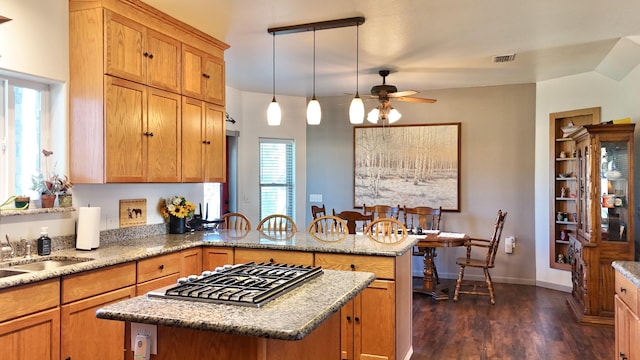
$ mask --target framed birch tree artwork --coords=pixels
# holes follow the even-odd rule
[[[365,205],[382,205],[414,207],[418,206],[441,207],[446,211],[460,211],[460,123],[446,123],[440,124],[389,126],[362,126],[354,127],[354,207],[359,208]]]

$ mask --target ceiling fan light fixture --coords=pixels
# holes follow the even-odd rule
[[[349,116],[351,124],[362,124],[364,120],[365,110],[364,103],[357,92],[355,96],[352,100],[349,110]]]
[[[394,123],[400,119],[402,115],[401,114],[399,111],[394,108],[392,108],[389,112],[388,116],[388,120],[389,124],[390,124]]]
[[[367,117],[367,121],[371,123],[376,124],[378,123],[379,115],[380,117],[380,112],[378,108],[374,108],[369,112]]]

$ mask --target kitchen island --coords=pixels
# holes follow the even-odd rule
[[[207,358],[211,353],[211,346],[216,348],[216,359],[340,359],[340,318],[336,315],[341,308],[369,285],[375,278],[374,273],[325,270],[320,276],[280,296],[261,307],[221,304],[174,299],[155,298],[144,295],[112,304],[98,310],[96,316],[105,319],[152,324],[158,325],[158,354],[156,359],[172,359],[185,358],[185,352],[189,354],[186,358]],[[200,340],[208,345],[201,347]]]

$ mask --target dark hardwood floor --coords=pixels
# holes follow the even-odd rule
[[[457,303],[450,300],[437,302],[427,296],[417,293],[413,295],[413,340],[414,354],[411,360],[470,359],[547,359],[551,360],[590,359],[614,359],[614,327],[581,325],[577,323],[566,303],[567,293],[534,286],[506,284],[494,284],[496,296],[496,305],[490,305],[488,296],[462,295]],[[442,278],[442,283],[450,288],[450,298],[452,298],[455,281]]]

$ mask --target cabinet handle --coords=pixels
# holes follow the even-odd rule
[[[145,132],[143,133],[146,137],[147,136],[153,137],[154,135],[154,133],[152,132]]]
[[[143,55],[145,57],[149,57],[149,53],[148,52],[144,52]]]
[[[355,322],[359,322],[359,317],[356,317],[354,318]]]
[[[150,53],[149,55],[148,55],[150,59],[153,59],[154,55]]]
[[[159,267],[160,270],[163,270],[164,269],[164,265],[162,263]]]
[[[355,264],[350,264],[350,268],[353,270],[355,270]]]
[[[269,263],[274,263],[274,259],[272,258],[270,258],[269,261]]]
[[[203,77],[208,79],[209,77],[210,79],[210,75],[209,75],[205,73],[202,74]]]
[[[205,142],[207,145],[211,144],[211,141],[206,140]]]
[[[626,355],[624,353],[620,352],[619,355],[619,356],[622,360],[626,360],[628,359]]]
[[[627,290],[625,289],[627,288],[621,287],[620,290],[621,293],[626,293]]]
[[[346,320],[349,321],[351,321],[351,317],[350,316],[346,316]]]

